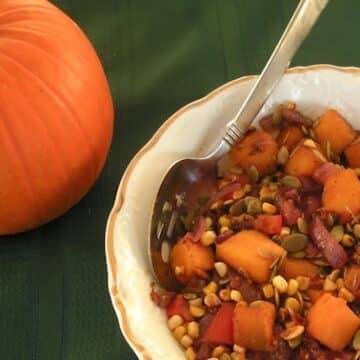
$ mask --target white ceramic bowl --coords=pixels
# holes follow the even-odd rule
[[[233,116],[248,93],[255,80],[256,76],[247,76],[233,81],[222,86],[205,97],[182,108],[166,121],[147,144],[139,152],[130,163],[121,181],[113,208],[108,220],[106,235],[106,249],[109,289],[113,305],[119,321],[123,334],[140,359],[165,360],[185,360],[182,349],[178,346],[167,328],[165,314],[151,302],[150,296],[152,277],[147,256],[147,234],[151,206],[163,174],[171,163],[179,158],[208,153],[217,140],[222,128]],[[312,118],[316,117],[327,108],[331,107],[339,110],[354,127],[359,127],[360,111],[360,68],[343,68],[326,65],[293,68],[289,70],[259,115],[259,118],[270,111],[278,104],[288,100],[296,102],[299,110]]]

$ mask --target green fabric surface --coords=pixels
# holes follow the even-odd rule
[[[111,360],[115,359],[128,360],[136,358],[122,337],[108,296],[104,246],[104,235],[106,220],[113,203],[117,186],[129,161],[165,120],[181,106],[204,95],[221,84],[243,75],[259,73],[296,5],[294,0],[57,0],[56,4],[70,15],[85,31],[93,43],[101,58],[110,83],[116,108],[116,119],[113,143],[106,166],[96,184],[84,199],[63,217],[37,230],[17,236],[2,237],[0,244],[0,359],[5,360]],[[358,19],[360,12],[360,0],[332,0],[328,8],[297,55],[293,65],[327,63],[360,66],[360,49],[357,45],[357,36],[360,30]]]

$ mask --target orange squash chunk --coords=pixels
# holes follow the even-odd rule
[[[264,131],[256,130],[243,137],[232,149],[230,152],[231,163],[239,166],[246,170],[252,165],[256,167],[260,175],[269,173],[275,169],[276,165],[276,160],[278,149],[278,145],[270,134]]]
[[[307,333],[329,348],[334,351],[341,351],[349,344],[360,325],[360,320],[347,305],[345,300],[339,297],[336,297],[328,293],[326,293],[321,296],[309,310],[307,318],[308,324],[307,329]]]
[[[192,277],[196,275],[200,272],[205,272],[209,271],[213,268],[214,264],[214,255],[210,247],[205,247],[199,243],[195,243],[185,238],[183,238],[172,248],[170,258],[170,262],[171,268],[175,274],[177,278],[181,283],[186,284]]]
[[[279,271],[281,275],[287,279],[295,278],[298,276],[303,276],[307,277],[312,278],[318,275],[319,271],[318,267],[314,264],[307,260],[301,259],[285,258],[283,262]]]
[[[246,272],[251,279],[258,283],[266,283],[269,279],[271,270],[271,266],[275,260],[284,254],[285,250],[262,233],[254,230],[243,230],[216,246],[217,257],[237,270]]]
[[[325,112],[318,120],[314,127],[314,132],[318,141],[325,150],[327,141],[329,142],[331,149],[335,154],[339,154],[354,140],[356,136],[356,132],[354,130],[340,114],[334,109],[330,109]]]
[[[299,142],[300,140],[304,138],[304,135],[302,131],[298,126],[294,125],[290,125],[288,126],[283,128],[277,138],[277,141],[280,147],[285,146],[288,150],[290,152],[294,149]]]
[[[306,295],[308,295],[312,302],[315,303],[325,292],[324,290],[318,289],[311,289],[311,288],[306,290]]]
[[[258,301],[256,306],[246,306],[239,304],[235,307],[233,325],[234,323],[234,343],[247,349],[255,351],[269,351],[273,348],[274,336],[275,307],[272,303],[265,301]]]
[[[360,167],[360,138],[359,138],[356,140],[347,147],[344,152],[347,160],[351,168],[356,168]]]
[[[357,215],[360,210],[360,182],[354,170],[350,169],[341,169],[340,171],[333,174],[328,177],[325,183],[322,198],[323,205],[326,210],[335,212],[340,215],[344,221],[351,218],[351,214]]]
[[[297,176],[311,176],[317,168],[319,168],[322,164],[326,162],[326,159],[320,150],[320,147],[315,144],[314,148],[303,143],[300,143],[293,151],[290,156],[285,166],[285,172],[290,175]]]

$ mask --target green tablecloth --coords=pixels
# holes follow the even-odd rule
[[[123,340],[108,296],[104,250],[104,235],[106,219],[112,205],[118,183],[126,166],[132,157],[151,136],[166,118],[181,106],[204,95],[221,84],[242,75],[259,73],[296,4],[293,0],[55,0],[57,4],[77,21],[91,39],[102,60],[111,85],[116,107],[116,121],[113,145],[104,171],[90,193],[65,216],[38,230],[18,236],[2,238],[0,244],[0,359],[5,360],[59,360],[107,360],[118,359],[127,360],[136,358]],[[360,65],[360,49],[358,44],[360,0],[333,0],[296,57],[294,65],[305,65],[319,63],[331,63],[341,65]]]

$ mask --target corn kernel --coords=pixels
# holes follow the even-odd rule
[[[215,242],[216,236],[215,232],[211,230],[206,230],[202,235],[200,240],[201,244],[205,246],[209,246],[213,244]]]
[[[265,201],[262,205],[262,209],[263,213],[268,214],[275,214],[277,212],[277,208],[273,204],[266,202]]]
[[[302,276],[298,276],[296,279],[296,280],[298,284],[298,288],[300,291],[304,291],[307,290],[310,284],[310,278],[308,277]]]
[[[303,144],[308,147],[312,148],[316,148],[317,147],[314,141],[313,140],[308,138],[308,139],[305,140]]]
[[[285,308],[293,310],[296,314],[300,309],[300,304],[298,300],[296,298],[292,297],[288,297],[285,301],[284,305],[285,307]]]
[[[234,344],[233,347],[233,351],[237,353],[244,353],[245,355],[245,348],[236,344]]]
[[[335,281],[339,278],[341,274],[341,270],[340,269],[336,269],[332,271],[328,276],[329,279],[333,281]]]
[[[267,299],[272,298],[274,295],[274,289],[272,285],[271,284],[267,284],[262,288],[265,298]]]
[[[354,237],[348,234],[344,234],[342,238],[341,242],[344,247],[351,247],[355,244],[355,240]]]
[[[339,290],[339,297],[341,297],[347,301],[348,302],[353,302],[355,298],[354,296],[347,288],[343,287]]]
[[[185,354],[187,360],[196,360],[196,355],[195,350],[191,347],[190,347],[186,349]]]
[[[187,332],[190,337],[194,339],[198,338],[199,336],[200,330],[199,323],[195,321],[192,321],[187,324]]]
[[[336,283],[327,277],[324,282],[323,286],[323,290],[326,291],[333,291],[337,289],[337,287]]]
[[[213,221],[211,217],[205,217],[205,226],[207,230],[211,228],[213,224]]]
[[[174,329],[173,334],[175,338],[179,343],[181,339],[186,333],[186,329],[185,326],[181,325]]]
[[[336,285],[338,290],[339,290],[344,287],[344,279],[342,278],[340,278],[336,280]]]
[[[245,184],[243,188],[244,192],[247,193],[251,191],[251,185],[249,184]]]
[[[219,358],[219,360],[232,360],[230,355],[228,353],[224,352]]]
[[[168,326],[170,330],[174,330],[179,326],[181,326],[184,322],[183,318],[181,316],[177,315],[172,315],[168,320]]]
[[[228,270],[228,266],[223,262],[216,262],[214,265],[216,271],[220,277],[224,277],[227,274]]]
[[[284,293],[287,291],[288,285],[288,284],[285,278],[280,275],[276,275],[272,280],[272,283],[275,288],[280,292],[278,293]]]
[[[189,348],[193,343],[193,339],[188,335],[185,335],[181,338],[180,343],[184,348]]]
[[[222,226],[220,229],[220,234],[222,234],[229,231],[230,229],[230,228],[226,226]]]
[[[220,357],[226,350],[224,346],[218,345],[220,346],[215,347],[213,350],[211,355],[216,358]]]
[[[216,293],[218,289],[218,286],[216,282],[212,281],[210,283],[203,288],[203,293],[206,295],[212,293]]]
[[[201,306],[202,304],[202,299],[200,298],[194,298],[196,299],[192,299],[188,301],[189,305],[196,306]]]
[[[230,299],[230,289],[222,289],[221,291],[220,289],[219,295],[221,300],[225,301],[229,301]]]
[[[221,303],[221,301],[218,296],[214,293],[209,293],[211,294],[207,294],[204,299],[204,304],[209,307],[215,307],[220,305]]]
[[[298,290],[298,284],[297,280],[293,279],[290,279],[288,282],[288,286],[287,293],[290,297],[291,296],[295,295]]]
[[[190,305],[190,312],[192,316],[196,318],[200,318],[200,317],[204,316],[205,312],[205,309],[201,307],[197,306]]]
[[[218,222],[221,227],[229,227],[231,226],[231,222],[229,218],[226,216],[224,215],[219,217]]]
[[[243,299],[241,294],[240,291],[236,290],[231,290],[230,293],[230,299],[236,302],[238,302],[242,300]]]
[[[286,236],[290,234],[291,233],[291,229],[288,227],[282,227],[280,231],[280,236]]]

